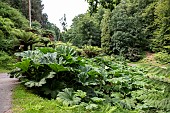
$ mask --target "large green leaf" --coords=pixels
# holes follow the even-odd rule
[[[28,71],[30,64],[30,60],[29,59],[25,59],[21,62],[19,62],[14,65],[19,68],[24,72]]]
[[[31,80],[25,83],[26,86],[29,87],[40,87],[45,84],[46,84],[46,79],[53,78],[54,77],[56,73],[55,72],[51,72],[45,77],[44,77],[40,80],[39,81]]]
[[[56,64],[48,64],[49,67],[54,71],[58,73],[59,72],[69,71],[68,70],[68,69],[62,65]]]
[[[57,96],[58,96],[57,99],[57,100],[62,101],[63,105],[68,105],[66,106],[70,105],[73,106],[71,105],[75,105],[78,104],[81,100],[81,98],[77,97],[74,93],[73,89],[69,88],[65,88],[64,90],[63,88],[63,92],[59,92]]]

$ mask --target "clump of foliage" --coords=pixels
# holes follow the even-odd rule
[[[84,47],[83,45],[83,50],[82,55],[90,58],[97,56],[101,54],[103,54],[103,50],[100,48],[96,46],[89,46],[85,45]]]
[[[11,7],[7,4],[2,2],[0,2],[0,13],[1,11],[0,16],[2,16],[4,18],[8,18],[13,22],[15,27],[18,28],[24,28],[28,27],[28,20],[17,10]]]
[[[131,61],[137,61],[141,59],[142,58],[141,53],[147,46],[148,45],[148,41],[146,40],[146,36],[144,32],[143,31],[143,26],[141,21],[142,19],[141,13],[140,11],[144,9],[146,6],[147,5],[140,6],[140,1],[135,1],[137,2],[131,1],[125,1],[125,4],[122,3],[117,6],[112,12],[111,14],[111,18],[107,22],[109,22],[108,26],[110,29],[110,39],[105,41],[104,43],[110,43],[110,52],[117,55],[122,55]],[[107,32],[102,32],[105,34],[107,34]],[[139,6],[138,8],[138,9],[135,7]],[[104,24],[106,25],[108,23]]]
[[[89,16],[91,15],[87,13],[85,14],[81,14],[77,16],[73,19],[73,23],[71,27],[67,32],[63,34],[63,41],[66,42],[68,41],[79,47],[82,47],[84,45],[99,46],[100,48],[100,34],[101,36],[99,21],[96,17]]]
[[[136,93],[138,95],[138,99],[140,100],[142,99],[144,103],[144,106],[149,106],[149,110],[146,110],[146,112],[169,112],[170,108],[169,107],[170,101],[169,103],[170,93],[170,69],[169,65],[165,66],[158,66],[147,64],[143,64],[139,67],[146,69],[144,70],[148,70],[147,71],[146,77],[148,77],[147,82],[148,80],[149,84],[154,86],[155,87],[149,90],[143,90],[145,94],[145,95],[138,94]]]
[[[18,44],[21,46],[22,44],[23,47],[19,49],[26,51],[27,51],[29,46],[30,50],[34,49],[33,48],[33,44],[34,44],[40,41],[39,36],[31,32],[27,32],[23,30],[17,30],[12,34],[16,34],[15,35],[18,40]]]
[[[8,52],[13,49],[16,38],[12,35],[12,31],[14,31],[14,24],[10,19],[6,18],[4,18],[0,16],[0,43],[1,41],[0,45],[0,49],[4,51]]]
[[[12,69],[12,63],[15,63],[16,62],[15,59],[14,60],[12,56],[9,56],[9,54],[3,51],[0,51],[0,65],[1,63],[0,68],[1,68],[9,70]]]
[[[73,45],[73,44],[68,42],[66,43],[60,42],[62,41],[58,41],[54,43],[55,48],[56,47],[60,47],[61,46],[66,47],[67,46],[71,48],[79,55],[81,55],[83,52],[83,50],[79,48],[78,47]]]
[[[151,46],[153,51],[157,52],[161,51],[166,50],[170,43],[170,23],[169,25],[170,21],[169,19],[170,17],[170,1],[168,0],[163,0],[161,3],[157,2],[155,2],[154,16],[154,20],[152,25],[154,29],[155,26],[155,29],[153,33],[154,39],[152,39],[152,43]]]
[[[74,83],[74,77],[77,72],[76,67],[79,66],[79,62],[81,65],[81,58],[77,57],[73,57],[71,56],[76,54],[75,51],[72,50],[72,48],[60,46],[55,49],[49,48],[39,48],[38,50],[32,51],[27,51],[19,54],[15,54],[18,56],[23,57],[22,62],[19,62],[15,65],[20,68],[16,73],[16,77],[20,77],[20,75],[24,75],[21,78],[22,82],[24,82],[27,87],[38,88],[40,91],[41,92],[46,95],[49,95],[50,98],[55,98],[60,89],[64,88],[69,84],[65,84],[66,80],[68,83],[69,79],[72,79],[72,82],[70,81],[70,85]],[[39,73],[41,69],[41,76],[39,76]]]
[[[170,63],[170,54],[169,54],[166,52],[159,52],[155,54],[154,57],[156,60],[163,64],[167,64]]]

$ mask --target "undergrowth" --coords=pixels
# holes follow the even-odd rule
[[[56,101],[62,106],[77,108],[81,107],[84,111],[101,109],[102,107],[107,108],[105,102],[111,107],[105,111],[110,111],[111,108],[115,113],[127,112],[128,113],[134,110],[137,112],[153,112],[157,113],[162,112],[170,112],[169,92],[170,86],[168,82],[150,78],[146,72],[142,68],[138,68],[134,66],[128,66],[126,62],[122,60],[116,59],[114,57],[104,56],[99,56],[92,58],[86,58],[78,56],[77,52],[72,47],[62,45],[55,48],[39,48],[33,51],[27,51],[20,53],[15,54],[22,58],[21,62],[16,63],[16,70],[11,72],[11,76],[18,77],[23,84],[34,93],[42,97],[48,98]],[[158,82],[161,84],[157,86]],[[158,81],[156,84],[155,81]]]
[[[27,91],[23,85],[17,85],[14,90],[13,94],[13,98],[12,105],[13,105],[12,109],[13,113],[123,113],[137,113],[137,111],[132,111],[126,110],[120,107],[115,107],[108,104],[97,106],[97,108],[95,108],[96,106],[92,104],[88,104],[90,105],[85,108],[83,105],[77,105],[69,107],[67,106],[63,106],[62,104],[55,100],[51,100],[45,99],[36,95],[32,93],[32,91],[27,89]],[[92,107],[94,107],[93,109],[89,109]]]

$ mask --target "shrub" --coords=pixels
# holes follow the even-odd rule
[[[1,11],[0,16],[2,16],[4,18],[8,18],[13,22],[15,27],[18,28],[27,28],[28,26],[28,21],[18,10],[11,7],[7,4],[2,2],[0,2],[0,13]]]
[[[124,56],[126,56],[124,57],[131,61],[135,62],[141,59],[142,57],[142,51],[140,49],[136,48],[128,48],[127,54],[126,52]]]
[[[170,54],[169,54],[166,52],[159,52],[155,54],[154,57],[156,60],[163,64],[167,64],[170,63]]]
[[[103,50],[100,48],[96,46],[89,46],[85,45],[84,47],[83,45],[83,50],[82,55],[90,58],[97,56],[101,54],[103,54]]]
[[[16,62],[15,61],[14,59],[5,52],[4,51],[0,51],[0,65],[1,63],[0,67],[6,69],[11,69],[12,67],[12,63]]]

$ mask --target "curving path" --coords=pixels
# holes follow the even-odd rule
[[[12,97],[12,91],[14,87],[18,82],[18,79],[14,78],[8,78],[10,77],[6,74],[8,73],[0,73],[0,113],[12,113],[11,108],[12,103],[11,105]]]

